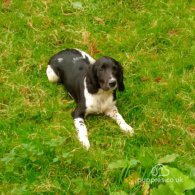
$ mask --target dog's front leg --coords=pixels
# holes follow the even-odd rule
[[[84,119],[79,117],[78,118],[74,118],[74,124],[76,128],[78,135],[79,141],[85,146],[87,150],[89,149],[90,145],[88,138],[87,130],[86,126],[84,122]]]
[[[86,109],[82,107],[84,106],[77,106],[77,107],[72,113],[72,115],[74,119],[74,124],[76,128],[78,135],[79,140],[84,146],[87,150],[89,149],[90,145],[88,138],[88,135],[86,126],[84,122],[85,110]]]
[[[115,105],[114,107],[105,112],[105,114],[115,120],[118,125],[119,125],[120,129],[126,132],[129,132],[132,136],[134,132],[134,131],[132,127],[127,124],[121,115],[118,111],[117,107]]]

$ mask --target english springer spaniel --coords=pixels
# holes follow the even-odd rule
[[[133,135],[134,132],[131,126],[128,125],[123,118],[119,113],[117,107],[115,106],[116,102],[116,90],[123,91],[124,89],[123,76],[123,72],[122,67],[120,63],[114,59],[110,57],[102,57],[97,60],[93,59],[90,55],[78,49],[66,49],[61,51],[52,57],[49,61],[48,66],[46,72],[48,79],[51,82],[62,83],[68,91],[70,95],[75,101],[77,105],[75,109],[72,113],[74,120],[74,124],[76,128],[80,142],[89,150],[90,144],[88,138],[87,129],[84,122],[84,118],[89,114],[94,113],[103,113],[115,120],[118,125],[119,125],[120,129]]]

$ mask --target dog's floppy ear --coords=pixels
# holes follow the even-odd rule
[[[120,91],[124,91],[125,89],[123,78],[123,70],[122,66],[119,62],[115,60],[116,65],[117,63],[118,69],[117,77],[118,85],[118,90]]]
[[[88,70],[86,80],[88,92],[93,94],[97,92],[100,87],[99,84],[97,74],[97,70],[98,62],[95,62],[92,66],[91,64]]]

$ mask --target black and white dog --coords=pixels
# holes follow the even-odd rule
[[[74,124],[76,128],[78,133],[78,137],[81,143],[89,150],[90,144],[88,139],[87,130],[84,121],[85,116],[92,113],[103,113],[115,120],[120,127],[124,132],[128,132],[132,135],[134,132],[131,126],[126,123],[123,118],[119,113],[116,106],[116,90],[122,91],[124,90],[123,75],[122,65],[111,57],[103,57],[97,60],[95,60],[88,54],[78,49],[65,49],[52,57],[49,61],[48,66],[46,72],[49,82],[59,82],[63,84],[68,91],[70,95],[75,101],[77,105],[75,109],[72,113],[74,120]]]

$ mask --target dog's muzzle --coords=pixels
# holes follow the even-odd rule
[[[117,83],[116,79],[113,78],[109,80],[108,83],[110,89],[115,89],[117,87]]]
[[[109,81],[109,85],[112,89],[113,88],[115,87],[117,83],[116,80],[113,80]]]

